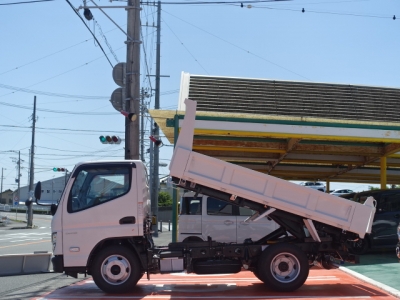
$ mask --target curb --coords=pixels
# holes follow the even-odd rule
[[[400,291],[393,288],[384,284],[374,280],[361,274],[351,270],[345,267],[340,266],[339,269],[344,272],[360,280],[375,286],[376,287],[382,290],[383,290],[389,294],[398,298],[400,298]]]

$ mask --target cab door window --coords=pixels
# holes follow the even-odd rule
[[[79,170],[70,192],[68,201],[67,210],[70,213],[81,211],[101,204],[117,198],[129,192],[131,183],[131,174],[129,166],[112,166],[108,167],[89,167]]]

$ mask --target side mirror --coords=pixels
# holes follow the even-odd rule
[[[41,182],[39,182],[41,181],[37,182],[35,189],[34,194],[36,200],[36,204],[39,199],[40,201],[41,196]]]

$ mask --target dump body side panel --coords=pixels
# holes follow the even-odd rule
[[[186,100],[187,107],[186,114],[170,165],[170,175],[194,183],[199,184],[256,202],[260,204],[282,210],[313,220],[328,224],[342,229],[356,233],[361,237],[370,232],[375,210],[372,199],[368,200],[363,204],[361,204],[305,187],[268,175],[197,153],[192,151],[196,103],[190,100]]]

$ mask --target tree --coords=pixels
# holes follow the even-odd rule
[[[387,184],[386,189],[396,189],[400,188],[400,186],[398,185],[390,185],[388,186]],[[369,186],[368,189],[369,190],[379,190],[382,188],[378,187]]]
[[[172,206],[172,198],[169,193],[165,192],[159,192],[158,200],[158,204],[160,207],[167,206]]]

